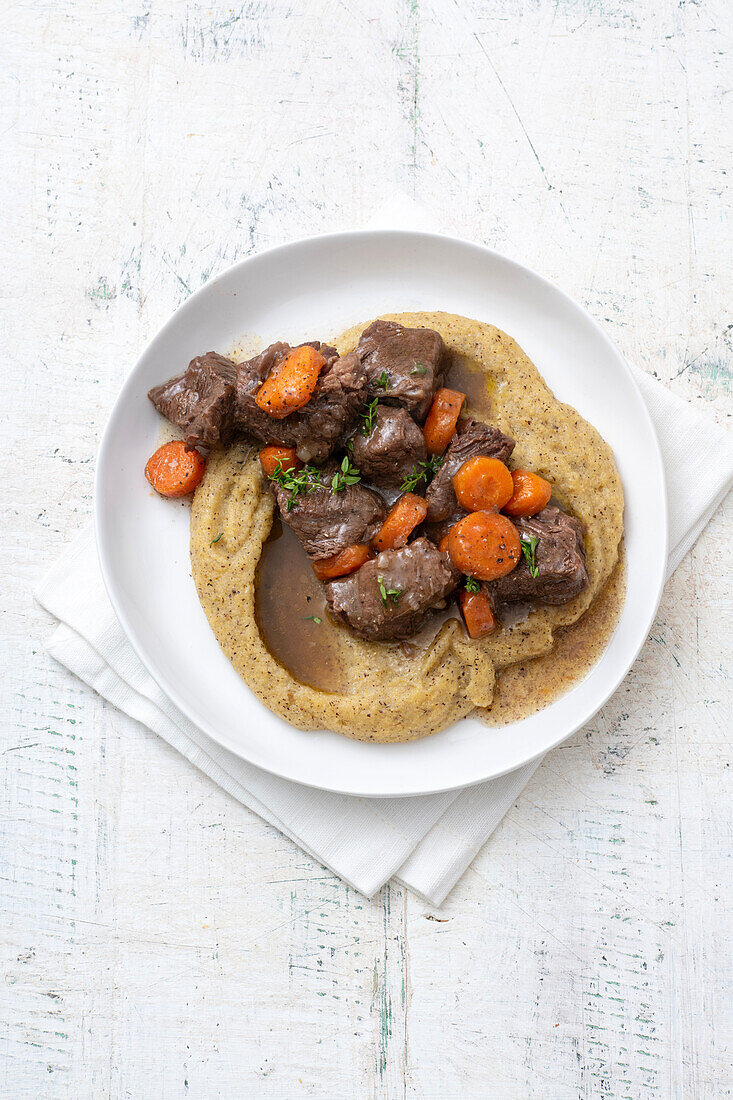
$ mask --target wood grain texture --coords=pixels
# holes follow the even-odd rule
[[[193,770],[160,740],[106,705],[44,656],[40,642],[51,624],[30,598],[35,580],[89,516],[98,437],[120,384],[149,337],[190,292],[237,259],[279,240],[362,224],[398,187],[424,202],[455,232],[487,243],[537,268],[585,304],[629,357],[723,423],[731,414],[731,45],[733,17],[728,0],[642,4],[624,0],[395,0],[253,0],[204,4],[179,0],[11,0],[2,9],[3,269],[2,661],[0,867],[0,1095],[15,1100],[111,1098],[500,1098],[716,1098],[729,1094],[731,817],[729,792],[730,668],[730,510],[720,513],[668,586],[651,637],[625,685],[589,726],[550,756],[440,912],[393,886],[368,903]]]

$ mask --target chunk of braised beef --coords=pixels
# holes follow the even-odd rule
[[[193,359],[185,372],[150,390],[148,396],[159,412],[183,431],[187,446],[204,445],[208,447],[228,444],[235,433],[235,393],[236,365],[230,360],[213,351]]]
[[[381,401],[402,406],[420,423],[424,422],[436,390],[442,385],[446,361],[446,347],[440,334],[435,330],[424,328],[409,328],[392,321],[376,320],[363,332],[356,350],[365,366],[370,397],[378,396]]]
[[[514,450],[515,441],[502,433],[499,428],[476,421],[469,417],[458,421],[456,432],[444,456],[443,461],[425,494],[428,505],[428,521],[432,523],[443,521],[459,510],[452,479],[464,462],[476,456],[494,457],[506,463]]]
[[[332,489],[332,480],[339,467],[337,463],[329,463],[321,469],[309,468],[298,476],[305,483],[302,491],[295,493],[274,481],[271,482],[283,521],[289,525],[312,560],[327,558],[351,546],[370,543],[385,519],[387,510],[383,498],[376,492],[359,483],[348,485],[337,491]]]
[[[418,631],[432,610],[444,608],[448,598],[461,577],[446,553],[441,553],[427,538],[419,538],[400,549],[384,551],[351,575],[328,582],[324,588],[330,612],[361,636],[369,640],[401,640],[409,637]]]
[[[515,569],[507,575],[487,585],[495,606],[518,601],[539,601],[549,604],[562,604],[579,595],[589,584],[584,543],[584,527],[581,521],[553,505],[548,505],[535,516],[513,519],[522,540],[534,540],[534,559],[537,575],[533,577],[529,562],[524,554]]]
[[[390,407],[379,404],[368,421],[362,420],[362,424],[351,438],[351,454],[363,477],[375,484],[386,487],[398,487],[427,459],[427,453],[422,432],[412,417],[402,408]],[[365,428],[369,429],[367,434],[362,434]]]
[[[321,352],[326,360],[311,398],[303,408],[279,420],[271,417],[255,404],[255,394],[270,372],[275,369],[291,349],[287,343],[275,343],[255,357],[237,366],[235,419],[239,430],[264,443],[276,443],[295,448],[302,462],[323,462],[330,456],[354,425],[366,395],[366,374],[358,356],[354,352],[340,358],[333,347],[312,341],[311,345]]]

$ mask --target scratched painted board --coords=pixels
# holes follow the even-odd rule
[[[114,395],[145,342],[191,290],[241,256],[289,237],[361,224],[398,187],[433,207],[440,222],[531,264],[585,303],[629,357],[724,422],[731,415],[730,127],[731,7],[722,0],[687,3],[404,0],[394,5],[269,0],[229,3],[21,1],[3,9],[4,253],[13,259],[3,270],[3,539],[2,729],[0,1095],[14,1097],[409,1097],[719,1097],[728,1089],[730,974],[725,952],[730,935],[729,638],[720,627],[732,595],[726,561],[731,511],[719,516],[671,582],[649,642],[624,688],[587,729],[551,755],[441,911],[434,911],[395,886],[368,903],[209,783],[151,734],[105,705],[41,654],[39,641],[50,625],[30,599],[32,584],[56,552],[90,516],[94,450]]]

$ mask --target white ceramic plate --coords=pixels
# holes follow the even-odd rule
[[[537,274],[483,247],[438,235],[395,231],[365,231],[307,239],[259,254],[232,267],[189,298],[150,343],[122,388],[101,442],[96,476],[95,521],[101,567],[112,604],[134,648],[160,686],[187,717],[225,748],[272,773],[315,787],[367,796],[417,795],[477,783],[516,768],[552,748],[589,720],[622,681],[647,636],[661,595],[666,557],[666,507],[663,469],[654,429],[628,367],[606,335],[582,308]],[[262,705],[243,683],[219,648],[198,601],[189,567],[189,506],[155,497],[143,475],[144,464],[158,443],[160,418],[146,396],[149,388],[183,369],[193,356],[211,349],[225,350],[244,334],[255,333],[266,343],[282,338],[293,342],[332,335],[382,312],[439,309],[494,324],[516,339],[560,399],[571,404],[599,430],[614,450],[626,496],[627,595],[622,617],[606,651],[584,681],[539,714],[497,730],[469,717],[437,735],[402,745],[364,744],[330,732],[303,732],[287,724]]]

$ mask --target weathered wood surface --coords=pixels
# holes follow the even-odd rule
[[[90,514],[94,452],[115,393],[147,339],[191,290],[238,258],[279,240],[363,223],[397,186],[428,204],[442,221],[537,268],[587,305],[629,357],[722,422],[731,414],[730,112],[732,12],[728,0],[638,3],[627,0],[394,0],[252,0],[203,4],[174,0],[10,0],[1,13],[3,148],[2,570],[3,574],[0,1095],[15,1100],[110,1098],[419,1098],[719,1098],[729,1091],[731,825],[728,763],[730,638],[721,615],[730,608],[729,519],[720,513],[668,587],[651,637],[625,686],[585,732],[551,755],[440,913],[394,887],[367,903],[207,781],[153,736],[104,704],[45,657],[40,644],[50,622],[31,600],[33,582]]]

